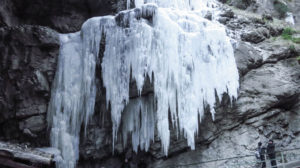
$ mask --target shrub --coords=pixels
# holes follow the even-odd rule
[[[285,17],[287,12],[288,12],[288,8],[287,5],[282,2],[278,0],[275,0],[274,2],[274,6],[275,10],[280,14],[278,15],[282,18]]]
[[[287,27],[289,28],[285,28],[283,31],[281,37],[282,35],[283,39],[288,40],[292,40],[292,35],[297,32],[291,28]]]
[[[291,28],[285,28],[283,31],[283,33],[281,35],[282,38],[286,40],[289,40],[295,43],[300,44],[300,38],[293,37],[293,34],[297,33],[297,31]]]
[[[300,38],[292,38],[292,41],[295,43],[300,44]]]
[[[294,45],[290,45],[289,48],[290,50],[294,52],[295,50],[296,52],[296,50]]]
[[[300,56],[299,56],[297,57],[296,58],[296,59],[300,65]]]

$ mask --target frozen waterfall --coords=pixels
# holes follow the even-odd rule
[[[214,116],[214,105],[216,101],[215,94],[220,100],[225,92],[231,97],[237,97],[238,81],[238,73],[230,40],[226,35],[225,28],[216,22],[205,19],[205,14],[209,11],[214,15],[217,11],[213,2],[209,0],[135,0],[135,9],[120,12],[115,16],[96,17],[88,20],[82,27],[81,32],[61,36],[61,45],[58,68],[52,90],[52,94],[48,112],[49,125],[52,125],[51,134],[51,145],[61,150],[62,159],[58,167],[75,167],[78,156],[79,133],[82,123],[87,124],[94,110],[96,90],[95,79],[95,66],[99,52],[100,39],[105,38],[105,48],[102,66],[103,83],[106,89],[107,108],[111,104],[111,118],[113,126],[113,140],[117,139],[120,125],[122,124],[123,145],[127,145],[127,138],[131,137],[132,145],[135,152],[139,148],[147,151],[156,131],[161,141],[163,151],[167,156],[170,140],[169,118],[179,131],[183,133],[190,147],[194,150],[195,146],[194,136],[198,133],[198,124],[204,114],[204,107],[210,107],[210,113]],[[154,94],[130,100],[129,95],[130,77],[135,81],[140,95],[147,76],[154,85]],[[131,0],[127,0],[127,5],[129,8]]]

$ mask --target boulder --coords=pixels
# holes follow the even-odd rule
[[[223,11],[224,12],[219,15],[222,17],[233,18],[235,14],[234,13],[233,11],[229,9],[226,9]]]
[[[244,42],[240,42],[239,44],[238,42],[236,49],[235,47],[235,52],[234,52],[237,65],[239,72],[242,76],[244,75],[252,69],[254,69],[262,65],[263,59],[262,55],[252,46]]]
[[[251,30],[246,32],[245,32],[241,34],[241,38],[244,42],[245,41],[253,43],[259,43],[265,40],[266,39],[264,35],[260,32],[256,30]]]

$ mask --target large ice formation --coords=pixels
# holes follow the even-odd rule
[[[111,105],[111,116],[113,127],[113,140],[117,139],[118,132],[121,122],[124,146],[127,142],[127,137],[131,137],[132,145],[134,150],[143,149],[147,151],[156,131],[161,141],[163,151],[167,156],[170,139],[169,118],[172,123],[186,138],[189,146],[194,150],[195,144],[194,138],[198,131],[198,124],[203,116],[204,107],[210,107],[210,113],[214,116],[214,105],[216,101],[216,94],[220,100],[225,92],[231,97],[237,97],[238,81],[238,73],[230,40],[226,35],[225,28],[216,22],[204,18],[208,11],[214,15],[217,10],[212,2],[208,0],[149,0],[145,2],[141,0],[136,0],[134,4],[137,8],[120,12],[115,16],[108,16],[93,18],[84,23],[80,32],[71,34],[61,35],[61,45],[58,68],[52,90],[52,95],[48,115],[49,122],[52,126],[51,133],[51,142],[52,146],[60,149],[63,160],[59,163],[59,167],[75,167],[78,156],[79,133],[82,123],[86,124],[93,113],[94,109],[96,91],[95,78],[95,66],[99,52],[100,39],[105,38],[105,49],[102,61],[102,71],[103,83],[106,89],[107,106]],[[140,95],[147,76],[154,85],[154,94],[130,100],[129,95],[130,78],[135,80]],[[130,7],[130,1],[126,4]]]

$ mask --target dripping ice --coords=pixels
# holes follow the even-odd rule
[[[130,137],[134,151],[139,149],[148,150],[156,132],[161,141],[163,151],[167,156],[170,140],[170,124],[174,125],[186,138],[189,146],[194,150],[195,146],[194,136],[198,133],[198,124],[204,114],[204,107],[210,106],[210,112],[214,117],[215,92],[220,100],[225,92],[231,97],[237,97],[238,81],[238,74],[231,44],[223,26],[214,21],[210,21],[204,18],[208,10],[214,14],[218,12],[213,1],[205,0],[149,0],[144,3],[150,3],[143,6],[143,1],[135,0],[135,9],[123,11],[115,16],[96,17],[88,20],[82,27],[81,32],[61,36],[61,45],[58,68],[52,90],[52,94],[48,112],[49,125],[52,125],[51,132],[51,145],[61,150],[62,159],[59,163],[59,167],[75,167],[79,151],[79,136],[81,125],[86,125],[94,110],[96,90],[95,77],[95,66],[99,52],[100,39],[105,38],[105,49],[101,67],[102,71],[103,83],[106,89],[107,108],[110,103],[111,108],[112,132],[113,140],[116,140],[118,135],[122,135],[123,142],[125,146]],[[153,95],[140,96],[147,76],[154,85]],[[135,81],[140,97],[133,99],[129,98],[130,78]],[[130,7],[130,0],[126,3]],[[168,123],[170,118],[173,123]],[[118,134],[119,130],[123,134]]]

